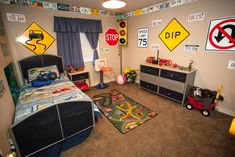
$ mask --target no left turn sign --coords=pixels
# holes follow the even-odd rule
[[[235,50],[235,18],[224,18],[222,19],[214,19],[210,21],[210,25],[209,27],[207,39],[206,46],[206,50],[214,50],[227,51],[231,51]]]

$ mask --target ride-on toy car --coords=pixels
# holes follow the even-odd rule
[[[202,115],[206,116],[206,117],[210,116],[210,111],[215,108],[216,105],[218,101],[219,100],[223,101],[223,96],[220,95],[220,94],[222,90],[222,86],[221,85],[218,89],[218,91],[211,91],[207,89],[202,89],[198,87],[192,87],[190,91],[190,95],[187,98],[186,104],[185,107],[189,110],[193,110],[191,109],[195,108],[201,111]]]

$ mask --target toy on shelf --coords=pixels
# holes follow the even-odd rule
[[[196,63],[192,60],[190,60],[189,65],[187,67],[185,66],[178,65],[178,67],[180,70],[187,71],[192,71],[193,69],[193,64]]]
[[[178,68],[179,69],[184,71],[188,71],[188,67],[183,66],[179,65],[177,66]]]
[[[155,57],[151,56],[149,57],[147,57],[146,62],[147,63],[152,63],[155,59]]]
[[[176,68],[183,71],[191,71],[193,70],[193,66],[195,62],[192,60],[191,59],[188,65],[189,66],[183,66],[176,63],[173,63],[172,60],[163,58],[159,58],[159,50],[156,58],[152,56],[147,57],[146,59],[146,63],[153,64],[158,64],[160,66],[172,66],[172,68]]]
[[[167,66],[171,66],[172,65],[172,61],[168,59],[160,59],[159,61],[159,65],[162,66],[163,65]]]
[[[194,61],[192,60],[191,59],[188,66],[188,70],[191,71],[193,66]]]
[[[66,71],[70,73],[79,72],[84,70],[84,67],[75,68],[71,65],[69,65],[66,67]]]
[[[75,71],[73,67],[70,65],[69,64],[66,68],[66,71],[70,73],[73,73]]]
[[[210,116],[210,112],[213,108],[214,109],[218,102],[218,100],[223,101],[223,96],[221,96],[222,86],[223,85],[220,85],[217,91],[212,91],[207,89],[203,89],[198,87],[192,87],[190,91],[190,95],[187,98],[186,107],[188,110],[192,110],[194,108],[198,109],[201,111],[202,115],[206,116],[206,117]]]
[[[173,63],[172,66],[173,68],[177,68],[178,67],[177,63]]]

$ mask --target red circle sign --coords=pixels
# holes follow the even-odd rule
[[[114,46],[118,43],[119,39],[119,35],[117,31],[113,28],[110,28],[106,31],[105,36],[105,40],[110,46]]]
[[[224,30],[223,30],[221,26],[224,24],[231,22],[235,22],[235,20],[234,19],[230,19],[228,20],[222,21],[213,27],[211,31],[210,32],[209,37],[209,41],[213,47],[217,48],[218,49],[229,49],[235,47],[235,41],[231,35],[230,35]],[[216,44],[213,40],[213,34],[215,30],[217,30],[218,29],[222,34],[222,35],[226,37],[231,43],[232,44],[227,46],[223,46]]]

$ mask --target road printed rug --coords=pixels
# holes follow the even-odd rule
[[[120,92],[114,89],[108,92],[93,96],[92,98],[94,102],[103,113],[119,131],[124,134],[125,133],[133,129],[154,117],[158,114],[155,112],[145,107],[136,101],[126,96]]]

